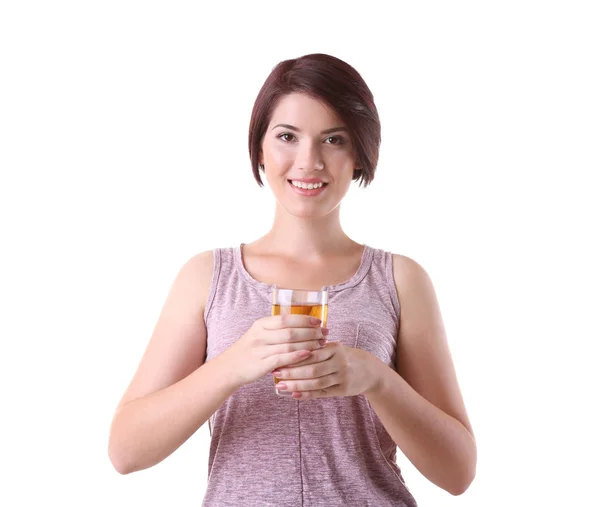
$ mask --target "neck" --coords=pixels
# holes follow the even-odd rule
[[[338,255],[359,245],[345,234],[340,224],[340,205],[325,216],[316,218],[306,218],[292,215],[277,205],[274,221],[270,231],[259,240],[263,248],[275,254],[290,258],[309,259],[317,259],[331,255]]]

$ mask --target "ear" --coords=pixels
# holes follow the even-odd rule
[[[354,170],[357,171],[361,171],[362,169],[362,165],[357,154],[355,152],[354,158],[355,164]]]

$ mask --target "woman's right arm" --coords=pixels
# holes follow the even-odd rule
[[[213,254],[211,250],[194,256],[180,270],[167,297],[149,343],[135,374],[117,408],[111,425],[108,451],[112,464],[119,473],[125,474],[148,468],[160,462],[171,454],[201,427],[229,396],[241,386],[233,375],[228,372],[227,359],[219,356],[204,364],[207,336],[203,315],[213,275]]]

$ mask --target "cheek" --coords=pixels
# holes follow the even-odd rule
[[[350,148],[340,148],[338,149],[323,150],[323,155],[326,161],[330,164],[341,169],[345,169],[349,166],[354,166],[355,156]]]
[[[354,167],[356,164],[356,156],[354,152],[351,148],[347,148],[347,149],[340,151],[340,156],[343,156],[345,160],[348,165],[352,165]]]
[[[293,164],[295,157],[293,150],[286,146],[269,145],[265,145],[264,153],[266,162],[267,165],[274,168],[279,167],[283,167]]]
[[[334,176],[334,178],[340,182],[347,178],[351,179],[354,172],[355,162],[355,158],[349,153],[341,150],[337,152],[329,154],[329,156],[326,160],[326,162]]]

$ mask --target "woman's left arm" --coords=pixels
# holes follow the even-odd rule
[[[419,471],[433,483],[454,495],[462,494],[470,485],[475,475],[477,454],[476,443],[459,387],[438,302],[432,282],[425,270],[415,261],[405,256],[393,255],[393,261],[395,282],[400,304],[400,323],[397,341],[396,371],[383,365],[379,359],[372,356],[373,373],[376,377],[373,387],[364,393],[375,412],[390,435],[402,451]]]

